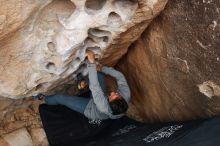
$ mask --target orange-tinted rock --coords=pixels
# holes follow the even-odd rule
[[[33,113],[39,113],[39,105],[42,104],[43,101],[39,100],[35,101],[33,101],[31,105],[31,109],[35,112]]]
[[[10,112],[8,113],[4,116],[3,123],[5,123],[14,122],[15,120],[14,113]]]
[[[34,119],[34,117],[35,113],[31,110],[28,108],[19,108],[21,109],[17,109],[14,114],[15,114],[16,121],[17,120],[25,121],[29,121],[33,119]]]
[[[5,115],[5,111],[0,111],[0,121],[2,121],[3,120]]]
[[[4,125],[4,128],[8,133],[15,130],[22,128],[26,126],[26,123],[22,121],[17,121],[13,122],[7,123]]]
[[[4,139],[0,137],[0,146],[10,146]]]
[[[13,103],[13,100],[9,99],[3,98],[0,97],[0,111],[6,108],[11,104]]]

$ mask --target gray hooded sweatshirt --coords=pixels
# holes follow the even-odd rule
[[[105,96],[102,90],[98,81],[97,71],[96,68],[96,64],[93,64],[87,63],[87,67],[89,72],[89,78],[90,84],[89,82],[89,87],[92,93],[93,98],[91,99],[85,109],[84,114],[84,115],[90,119],[95,120],[101,120],[110,118],[111,119],[116,119],[121,117],[125,114],[116,115],[112,115],[112,112],[110,106],[108,102],[108,97]],[[102,69],[102,72],[116,78],[116,79],[118,86],[118,91],[121,96],[125,99],[127,103],[129,103],[131,95],[130,94],[130,90],[126,80],[123,74],[120,72],[116,70],[111,67],[106,67],[105,65]]]

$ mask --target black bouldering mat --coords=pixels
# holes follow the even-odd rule
[[[39,106],[40,113],[42,120],[43,125],[47,135],[50,146],[220,146],[220,117],[184,122],[156,123],[154,124],[140,123],[126,117],[114,120],[110,119],[101,121],[88,120],[86,117],[63,106],[51,106],[43,104]]]

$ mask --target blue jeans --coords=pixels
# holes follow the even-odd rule
[[[51,105],[63,105],[71,109],[80,113],[84,114],[84,111],[89,101],[91,100],[92,96],[88,97],[84,97],[72,96],[62,94],[58,94],[56,95],[46,96],[45,99],[46,104]],[[105,75],[103,73],[99,73],[98,71],[98,80],[100,85],[102,89],[104,94],[106,95],[107,91],[105,79],[104,80]]]

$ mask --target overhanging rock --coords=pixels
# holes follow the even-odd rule
[[[98,57],[105,58],[110,58],[106,63],[113,65],[126,53],[129,45],[138,38],[154,17],[158,15],[165,5],[168,0],[79,0],[55,0],[51,1],[47,0],[36,0],[31,3],[27,1],[18,2],[14,1],[1,2],[0,11],[2,11],[0,17],[0,95],[6,97],[18,99],[23,97],[51,91],[56,87],[65,83],[79,72],[86,74],[86,70],[84,61],[86,49],[91,49],[95,51]]]

